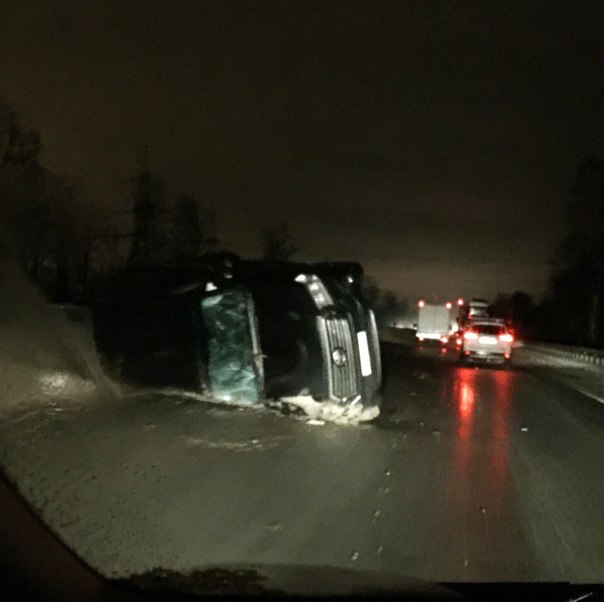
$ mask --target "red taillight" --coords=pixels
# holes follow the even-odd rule
[[[502,342],[507,343],[512,343],[513,341],[513,337],[511,334],[507,333],[508,334],[503,334],[499,336],[499,340]]]
[[[442,336],[440,339],[441,343],[446,344],[448,342],[448,338],[446,336]]]
[[[418,306],[419,308],[423,308],[425,305],[425,301],[423,300],[419,300],[418,302]]]
[[[475,340],[478,338],[478,334],[474,332],[470,331],[468,331],[464,333],[463,337],[467,340]]]
[[[447,302],[446,304],[446,308],[449,309],[453,308],[452,307],[452,303],[451,302]]]
[[[460,337],[456,339],[456,343],[457,345],[461,345],[463,341],[461,337]]]

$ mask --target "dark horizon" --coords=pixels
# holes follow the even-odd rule
[[[142,147],[151,145],[150,169],[165,179],[172,194],[191,193],[216,211],[218,234],[235,253],[258,255],[262,228],[286,221],[301,251],[297,259],[359,260],[380,285],[407,298],[487,297],[520,289],[537,296],[543,294],[553,253],[564,231],[563,206],[578,163],[586,155],[603,155],[604,105],[602,20],[604,9],[598,2],[497,4],[420,2],[367,4],[323,2],[204,3],[112,2],[85,6],[77,2],[58,2],[51,7],[34,3],[6,5],[0,27],[0,48],[4,58],[0,89],[27,123],[41,131],[44,165],[81,182],[90,197],[111,212],[128,210],[130,185],[141,165]]]

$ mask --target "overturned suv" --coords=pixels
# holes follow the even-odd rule
[[[93,309],[94,334],[98,350],[106,370],[119,380],[138,387],[165,388],[198,392],[217,401],[245,405],[289,397],[309,396],[320,402],[329,401],[345,405],[377,406],[381,378],[379,347],[373,314],[362,299],[358,290],[362,271],[358,264],[297,264],[289,262],[245,261],[230,253],[204,257],[187,265],[149,265],[124,269],[101,292]]]
[[[379,348],[373,315],[356,294],[351,284],[361,270],[357,264],[305,264],[288,262],[240,261],[234,267],[235,278],[251,292],[257,312],[260,339],[264,361],[265,395],[269,399],[300,396],[310,396],[319,401],[327,400],[341,404],[373,405],[377,403],[377,392],[381,381],[380,372]]]

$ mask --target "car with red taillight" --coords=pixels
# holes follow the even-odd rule
[[[507,363],[511,361],[514,337],[503,321],[495,319],[482,319],[473,321],[462,333],[460,345],[460,359],[464,361],[477,361]]]

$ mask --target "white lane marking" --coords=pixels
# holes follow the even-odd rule
[[[601,397],[593,393],[588,391],[582,387],[577,385],[566,383],[563,381],[559,381],[580,393],[603,404],[604,404],[604,397]]]

